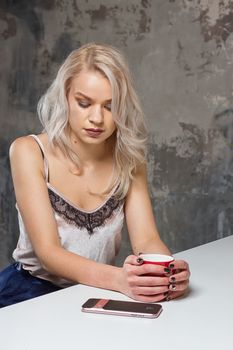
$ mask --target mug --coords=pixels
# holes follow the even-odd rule
[[[150,254],[144,253],[146,254],[140,254],[139,257],[143,259],[143,264],[151,264],[163,266],[166,268],[169,268],[170,263],[171,263],[175,260],[174,257],[168,255],[160,254],[156,254],[148,253]],[[168,276],[165,274],[163,275],[159,275],[162,276]],[[152,275],[154,274],[149,274]]]

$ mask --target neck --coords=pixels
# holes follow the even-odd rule
[[[82,142],[73,136],[70,137],[71,147],[72,149],[79,159],[82,166],[90,166],[94,164],[94,163],[98,163],[102,161],[105,161],[110,158],[112,159],[113,152],[115,143],[115,138],[113,137],[110,138],[104,142],[98,145],[88,144]]]

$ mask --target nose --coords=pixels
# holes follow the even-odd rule
[[[100,124],[102,123],[104,118],[103,113],[102,106],[93,106],[92,110],[90,112],[89,118],[88,118],[91,123],[96,124]]]

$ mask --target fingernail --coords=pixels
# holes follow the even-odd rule
[[[168,295],[165,300],[168,301],[172,300],[170,299],[172,298]]]
[[[166,297],[169,293],[168,291],[166,292],[164,292],[164,296]]]
[[[164,268],[164,272],[169,273],[172,271],[168,268]]]
[[[174,291],[175,289],[176,291],[176,285],[171,284],[169,288]]]
[[[169,266],[171,270],[172,269],[174,268],[174,264],[170,264]]]
[[[176,278],[174,277],[170,277],[170,281],[174,283],[176,280]]]
[[[143,259],[139,257],[138,259],[137,257],[137,261],[140,265],[141,264],[143,263]]]

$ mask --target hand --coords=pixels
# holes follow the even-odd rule
[[[169,293],[166,299],[168,302],[168,300],[176,298],[184,294],[188,289],[190,273],[189,267],[188,263],[182,260],[176,260],[170,264],[171,271],[172,275],[169,278],[170,285],[169,288]]]
[[[165,299],[169,292],[169,275],[163,277],[167,270],[165,271],[163,266],[154,265],[150,264],[142,264],[143,260],[138,259],[138,257],[134,255],[129,255],[126,259],[122,268],[120,287],[120,291],[126,295],[138,301],[147,302],[156,302],[161,301]],[[157,276],[148,276],[148,274],[153,274]]]

